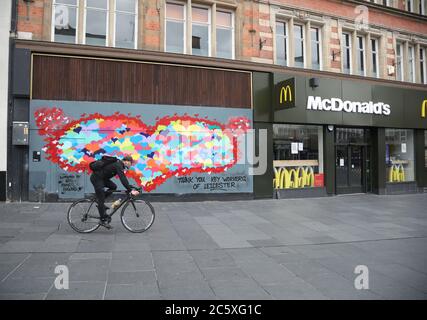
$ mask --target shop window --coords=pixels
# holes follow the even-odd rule
[[[427,130],[425,130],[425,141],[424,145],[425,153],[425,166],[427,169]]]
[[[221,58],[234,59],[234,16],[232,12],[218,10],[216,13],[216,56]]]
[[[85,43],[92,45],[105,46],[107,45],[108,13],[108,0],[86,0],[85,25]]]
[[[411,181],[415,181],[414,168],[414,137],[413,130],[399,129],[385,129],[386,143],[386,157],[387,181],[391,183]]]
[[[274,157],[274,177],[273,186],[277,189],[291,189],[315,187],[320,187],[324,186],[323,164],[323,132],[321,126],[288,125],[286,124],[273,124],[273,131]]]
[[[277,21],[276,24],[276,58],[277,64],[284,66],[288,66],[288,46],[289,48],[288,42],[287,23],[285,22]]]
[[[320,29],[316,27],[312,27],[311,30],[311,47],[312,65],[312,69],[321,70],[321,48]]]
[[[52,40],[57,42],[72,43],[77,43],[77,33],[78,11],[78,0],[54,0],[53,5],[53,21]]]
[[[304,26],[302,25],[295,24],[294,27],[294,66],[303,68],[305,66],[304,51],[305,50],[304,45]]]
[[[121,0],[115,2],[115,31],[114,35],[115,43],[115,47],[130,48],[137,48],[136,38],[137,30],[137,0]]]
[[[185,5],[176,3],[166,3],[166,33],[165,40],[166,42],[165,47],[165,51],[169,52],[178,53],[185,53],[185,21],[186,17],[185,10]]]

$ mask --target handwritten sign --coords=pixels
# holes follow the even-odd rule
[[[213,175],[206,177],[205,176],[199,177],[177,177],[176,182],[182,189],[182,190],[190,188],[196,193],[199,192],[212,192],[216,191],[227,192],[235,192],[241,189],[246,187],[248,183],[248,177],[244,175]]]
[[[81,174],[70,174],[62,173],[58,175],[59,197],[66,198],[71,198],[83,196],[84,192],[83,189],[83,178]]]

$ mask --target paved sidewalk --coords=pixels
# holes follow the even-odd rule
[[[427,194],[392,196],[358,195],[311,199],[214,202],[155,203],[156,221],[152,228],[144,234],[131,234],[122,227],[117,214],[113,220],[114,229],[110,231],[102,228],[91,234],[84,235],[73,232],[66,222],[65,214],[68,204],[54,203],[0,204],[0,299],[427,299]],[[54,287],[56,265],[66,265],[69,269],[69,290],[59,290]],[[355,290],[354,281],[357,276],[354,272],[357,265],[366,265],[369,270],[369,290]]]

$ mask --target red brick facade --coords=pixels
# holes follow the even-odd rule
[[[236,59],[267,63],[274,63],[275,53],[274,31],[275,27],[275,15],[284,12],[294,15],[297,20],[312,16],[328,17],[325,23],[325,48],[328,56],[324,58],[323,70],[341,72],[341,60],[339,54],[334,60],[328,57],[339,52],[341,29],[354,22],[358,15],[355,2],[336,0],[275,0],[274,7],[266,0],[255,1],[232,0],[225,0],[234,8],[235,14]],[[409,41],[416,41],[411,38],[414,34],[423,43],[427,43],[427,20],[413,16],[403,15],[392,11],[370,6],[368,21],[369,25],[383,32],[381,37],[384,39],[382,51],[384,56],[383,71],[395,65],[394,48],[397,34],[405,34]],[[164,38],[165,1],[151,0],[139,0],[138,21],[138,48],[147,50],[162,51]],[[51,40],[52,0],[35,0],[27,4],[22,0],[18,0],[18,31],[32,33],[32,40]],[[404,0],[395,1],[398,9],[404,9],[406,4]],[[394,75],[383,72],[382,77],[389,79],[394,79]],[[80,6],[85,2],[81,0],[77,0]],[[222,2],[217,4],[217,8],[221,8]],[[112,4],[115,0],[109,0]],[[207,5],[212,5],[210,1]]]

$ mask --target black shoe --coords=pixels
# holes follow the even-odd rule
[[[112,229],[113,228],[110,224],[111,220],[111,217],[107,217],[105,218],[100,220],[100,225],[108,229]]]

